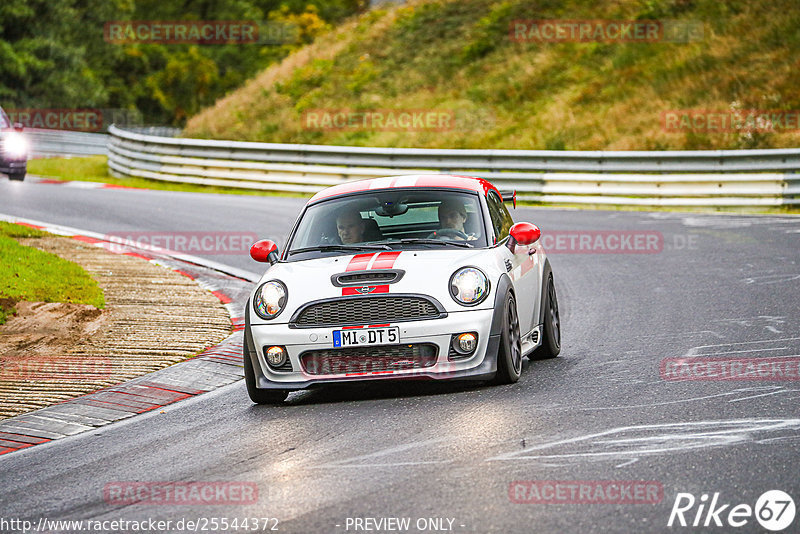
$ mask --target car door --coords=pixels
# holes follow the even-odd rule
[[[520,333],[523,337],[534,328],[538,322],[538,310],[536,303],[539,296],[539,257],[537,243],[527,246],[515,245],[513,253],[509,248],[506,241],[497,248],[514,285],[518,315],[520,323]],[[514,222],[499,195],[491,189],[487,195],[487,205],[497,244],[509,237],[509,230]]]

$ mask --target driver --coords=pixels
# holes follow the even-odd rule
[[[441,228],[437,233],[436,237],[445,237],[457,240],[473,240],[477,239],[475,235],[468,235],[464,226],[467,220],[467,213],[464,205],[460,200],[449,198],[442,201],[438,208],[438,216]]]
[[[338,215],[336,221],[337,231],[342,244],[350,244],[363,242],[366,226],[358,211],[345,211]]]

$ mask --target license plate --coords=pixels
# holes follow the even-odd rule
[[[400,342],[399,337],[399,327],[383,327],[379,328],[355,329],[333,330],[333,347],[367,346],[374,345],[397,344]]]

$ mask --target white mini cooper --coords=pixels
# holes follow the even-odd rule
[[[244,365],[247,390],[253,403],[281,403],[290,392],[324,384],[370,380],[424,379],[516,382],[521,374],[522,358],[555,358],[560,350],[560,321],[552,271],[539,240],[541,230],[527,222],[514,223],[503,202],[514,200],[514,192],[502,195],[494,185],[480,178],[445,175],[411,175],[350,182],[320,191],[308,201],[293,227],[281,255],[271,240],[256,241],[250,252],[254,260],[270,264],[249,298],[245,312]]]

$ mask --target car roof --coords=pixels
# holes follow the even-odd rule
[[[456,175],[434,174],[422,175],[406,175],[385,177],[354,181],[330,187],[318,192],[306,204],[311,204],[327,198],[372,190],[395,188],[431,188],[458,189],[474,191],[484,195],[488,194],[489,190],[493,190],[500,194],[496,187],[488,181],[482,178]]]

